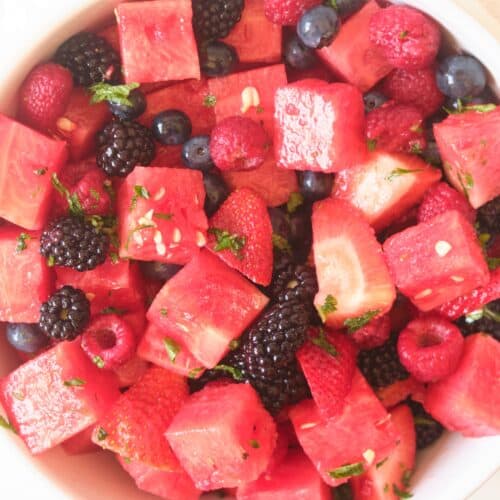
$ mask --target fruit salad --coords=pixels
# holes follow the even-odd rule
[[[71,455],[105,450],[114,456],[140,489],[169,500],[193,500],[212,490],[239,500],[294,499],[323,500],[351,496],[356,500],[409,498],[417,450],[432,446],[446,430],[475,438],[500,434],[500,108],[487,83],[486,70],[476,57],[449,49],[437,22],[412,7],[371,0],[157,0],[121,2],[106,26],[74,34],[57,48],[50,60],[33,67],[20,87],[17,116],[0,116],[0,320],[19,367],[0,380],[1,426],[17,435],[35,456],[60,445]]]

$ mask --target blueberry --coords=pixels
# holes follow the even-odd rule
[[[160,112],[153,119],[152,129],[154,137],[161,143],[167,145],[177,145],[182,144],[188,140],[192,132],[192,125],[188,116],[184,112],[173,109]]]
[[[49,343],[49,339],[35,324],[17,323],[8,323],[6,329],[6,337],[9,343],[17,350],[27,353],[36,353]]]
[[[210,144],[210,136],[206,135],[202,135],[196,136],[184,143],[181,156],[184,164],[189,168],[204,171],[208,171],[215,166],[214,165],[210,153],[209,142]]]
[[[436,77],[437,85],[442,92],[449,97],[462,99],[468,97],[473,97],[478,95],[485,89],[486,83],[486,74],[482,65],[478,60],[471,56],[463,55],[454,55],[446,58],[442,61],[437,70]]]
[[[301,193],[305,199],[312,202],[320,200],[330,196],[333,185],[334,175],[320,172],[304,171],[299,173],[299,184]]]
[[[206,195],[204,208],[208,217],[212,216],[229,195],[230,191],[221,176],[212,172],[204,172],[203,178]]]
[[[218,77],[228,75],[234,69],[238,62],[238,56],[235,48],[221,41],[211,41],[201,46],[199,51],[201,71],[208,77]]]
[[[353,14],[357,11],[361,9],[361,7],[365,4],[367,0],[335,0],[334,4],[337,11],[342,19],[346,18]]]
[[[378,91],[373,90],[367,93],[363,96],[365,112],[368,113],[379,107],[389,99],[385,95]]]
[[[288,42],[285,47],[285,59],[289,66],[300,70],[304,70],[310,68],[316,63],[317,59],[314,51],[304,45],[295,34]]]
[[[174,276],[182,267],[178,265],[159,262],[153,261],[148,262],[140,262],[139,265],[142,272],[145,277],[152,280],[156,281],[165,282]]]
[[[138,89],[134,89],[129,95],[128,98],[132,105],[133,106],[117,103],[112,101],[108,101],[108,106],[112,114],[116,117],[122,120],[133,120],[143,114],[146,109],[147,103],[143,92]]]
[[[314,49],[322,48],[331,44],[338,32],[340,27],[340,19],[334,8],[322,5],[319,5],[308,10],[302,15],[297,25],[297,35],[305,46]]]
[[[289,218],[283,209],[276,207],[272,207],[267,209],[270,216],[273,232],[281,236],[287,240],[289,240],[291,236],[291,231]]]

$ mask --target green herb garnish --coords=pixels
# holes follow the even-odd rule
[[[92,358],[93,363],[99,368],[102,369],[105,367],[105,363],[103,359],[99,356],[97,355]]]
[[[391,182],[396,178],[402,175],[420,172],[424,170],[422,169],[411,169],[397,168],[392,171],[389,175],[385,177],[385,180]]]
[[[385,459],[381,461],[376,464],[376,469],[380,468],[382,466],[387,462],[388,458],[388,457],[386,458]]]
[[[338,468],[328,472],[328,475],[334,479],[338,479],[347,478],[352,476],[356,476],[360,475],[364,473],[364,466],[362,462],[357,462],[359,463],[347,464]]]
[[[132,107],[133,105],[129,98],[131,92],[139,87],[140,83],[132,83],[120,85],[113,85],[102,82],[92,85],[89,89],[92,93],[91,104],[95,104],[106,101],[116,104]]]
[[[404,499],[411,498],[413,495],[410,493],[406,491],[399,489],[399,487],[395,484],[393,483],[392,487],[394,494],[400,498]]]
[[[208,230],[209,234],[214,234],[217,243],[214,249],[217,252],[225,250],[230,250],[240,261],[243,257],[242,252],[246,242],[246,238],[235,234],[230,234],[228,231],[217,228],[211,228]]]
[[[172,364],[174,364],[177,356],[181,350],[180,346],[177,342],[172,339],[168,337],[164,337],[166,338],[163,338],[163,343],[168,355],[169,359]]]
[[[353,318],[346,319],[344,322],[344,326],[348,328],[348,333],[352,334],[361,328],[365,326],[376,316],[380,313],[380,309],[372,310],[365,313],[357,317]]]
[[[229,349],[231,350],[235,350],[239,347],[240,343],[241,342],[237,339],[234,339],[230,341],[229,345]]]
[[[103,309],[102,309],[100,313],[104,315],[114,314],[120,316],[124,315],[128,313],[128,309],[122,309],[110,306]]]
[[[166,308],[161,308],[160,311],[161,316],[166,317],[168,314],[168,312]]]
[[[487,259],[488,268],[493,271],[500,267],[500,258],[496,257],[487,257],[486,261]]]
[[[216,106],[217,100],[215,96],[213,95],[207,95],[203,100],[203,106],[211,108]]]
[[[254,439],[251,439],[250,442],[250,446],[255,449],[259,449],[260,447],[260,445],[258,441]]]
[[[14,433],[17,434],[17,432],[16,430],[10,422],[2,416],[0,414],[0,427],[9,430]]]
[[[367,141],[367,145],[368,151],[372,152],[375,151],[375,150],[377,146],[377,140],[375,139],[368,139]]]
[[[173,214],[171,213],[166,213],[154,212],[153,215],[154,218],[157,218],[163,220],[171,220],[173,216]]]
[[[53,173],[51,179],[52,184],[58,193],[65,198],[68,204],[69,211],[71,215],[78,216],[85,215],[81,204],[76,194],[71,194],[67,188],[62,184],[58,177],[56,173]]]
[[[406,38],[408,36],[409,32],[406,30],[399,32],[399,39],[402,40]]]
[[[35,175],[40,176],[42,176],[46,174],[47,173],[47,169],[45,168],[38,168],[40,169],[36,169],[33,171]]]
[[[189,371],[188,376],[188,378],[193,379],[194,379],[205,369],[202,367],[198,367]]]
[[[16,241],[17,241],[16,248],[16,252],[18,253],[26,249],[27,247],[26,241],[30,240],[31,236],[29,234],[22,232],[18,237]]]
[[[272,234],[272,239],[273,247],[277,249],[290,255],[292,255],[292,248],[288,240],[279,234],[275,233]]]
[[[102,441],[106,439],[108,435],[108,433],[101,427],[100,426],[97,432],[97,437],[98,441]]]
[[[53,267],[55,264],[55,257],[52,255],[50,255],[47,259],[47,263],[48,267]]]
[[[325,321],[328,314],[335,312],[337,309],[337,301],[331,294],[327,295],[324,302],[322,306],[320,306],[319,311],[318,311],[322,320]]]
[[[137,206],[138,199],[141,198],[146,199],[146,200],[150,198],[150,194],[148,190],[143,186],[139,185],[135,185],[134,188],[134,194],[131,200],[130,211],[134,210]]]
[[[304,198],[301,193],[296,192],[292,192],[289,197],[289,199],[287,203],[287,210],[289,214],[291,214],[295,213],[298,208],[303,205],[304,201]]]
[[[64,380],[64,385],[68,387],[80,387],[85,385],[86,383],[85,381],[79,378],[76,377],[65,381]]]
[[[332,344],[328,340],[325,333],[324,329],[320,327],[319,335],[315,337],[311,337],[310,339],[312,343],[334,357],[338,355],[338,352]]]
[[[243,378],[242,372],[238,369],[228,365],[221,364],[214,366],[213,370],[221,371],[225,372],[229,374],[233,377],[233,379],[237,381],[241,381]]]

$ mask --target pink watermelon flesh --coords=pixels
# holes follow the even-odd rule
[[[202,365],[208,368],[213,368],[228,351],[231,340],[238,338],[263,309],[269,299],[236,271],[230,268],[217,257],[204,250],[165,284],[152,303],[147,314],[148,320],[164,330],[167,336],[185,346]]]
[[[120,395],[116,378],[113,373],[98,369],[81,349],[79,341],[61,343],[18,368],[0,382],[0,399],[12,424],[29,449],[34,454],[39,454],[74,436],[96,422],[108,409]]]
[[[288,500],[292,499],[297,500],[329,500],[331,497],[330,489],[327,484],[323,481],[311,462],[303,452],[299,450],[291,450],[282,462],[273,469],[259,477],[256,481],[245,484],[238,488],[236,500]]]
[[[191,396],[176,416],[166,432],[166,436],[177,457],[198,488],[202,490],[208,490],[226,487],[236,487],[246,482],[256,480],[266,469],[276,444],[276,427],[273,419],[263,407],[257,394],[251,386],[246,384],[231,384],[223,386],[208,386]]]
[[[341,83],[329,84],[322,80],[309,79],[278,88],[275,95],[275,132],[274,139],[275,156],[280,167],[295,170],[309,170],[323,172],[334,172],[351,167],[363,161],[366,154],[365,125],[365,116],[362,95],[354,86]]]
[[[430,385],[425,395],[424,406],[428,412],[448,429],[473,437],[496,435],[500,433],[500,344],[487,334],[477,333],[466,338],[462,358],[456,371],[440,381]]]
[[[388,266],[398,288],[404,294],[422,311],[428,311],[488,283],[490,274],[474,228],[459,211],[448,211],[427,222],[418,224],[392,236],[384,243],[383,247]]]
[[[367,466],[384,460],[396,446],[399,435],[390,417],[359,371],[355,371],[351,391],[347,397],[343,411],[337,416],[327,419],[323,418],[312,400],[305,400],[290,410],[290,417],[303,450],[313,463],[325,482],[333,487],[346,482],[351,475],[349,471],[343,473],[341,468],[350,465],[354,465],[354,472],[362,472]]]
[[[93,431],[93,427],[92,426],[85,429],[79,433],[65,441],[61,445],[65,452],[69,455],[78,455],[96,452],[100,450],[100,447],[93,443],[91,439]]]
[[[0,217],[26,229],[40,229],[44,226],[50,205],[53,189],[51,183],[51,176],[58,173],[63,166],[67,158],[67,148],[65,142],[51,139],[5,116],[0,113]]]
[[[200,78],[200,71],[197,48],[192,27],[192,8],[190,0],[159,0],[129,3],[121,3],[115,10],[120,40],[123,72],[126,82],[137,82],[141,83]]]

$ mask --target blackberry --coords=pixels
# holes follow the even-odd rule
[[[112,83],[118,83],[120,78],[120,59],[118,55],[105,39],[93,33],[87,32],[81,32],[71,37],[67,40],[58,48],[54,57],[55,62],[69,69],[72,73],[75,84],[87,87],[93,84],[105,81]]]
[[[215,40],[221,38],[225,38],[230,32],[236,23],[240,20],[244,6],[244,0],[193,0],[193,25],[196,36],[198,40],[203,41]]]
[[[48,301],[42,304],[40,311],[39,327],[46,334],[56,341],[73,340],[83,331],[90,321],[90,304],[83,291],[69,286],[64,286],[48,299]]]
[[[133,170],[136,165],[148,166],[155,156],[155,145],[153,135],[149,129],[138,123],[131,121],[111,121],[98,135],[97,140],[98,144],[97,159],[97,163],[102,170],[109,176],[114,176],[125,177]]]
[[[78,271],[85,271],[93,269],[104,262],[107,256],[110,242],[108,236],[100,231],[82,217],[74,216],[65,216],[51,222],[43,232],[40,243],[40,253],[49,260],[49,264],[73,268]]]
[[[315,270],[311,267],[301,264],[295,265],[291,263],[276,271],[271,284],[271,293],[272,297],[279,296],[283,291],[289,296],[293,296],[302,301],[311,303],[318,290],[318,285]]]
[[[442,434],[444,430],[443,426],[428,413],[426,412],[424,408],[420,403],[410,400],[407,401],[407,402],[413,414],[415,425],[417,448],[422,449],[427,447],[436,441]]]
[[[397,336],[392,336],[386,343],[373,349],[360,351],[357,361],[361,371],[369,383],[375,390],[389,386],[395,382],[407,379],[409,374],[400,362],[397,351]]]
[[[477,212],[477,219],[481,232],[488,233],[494,235],[500,234],[500,196],[498,196],[492,200],[479,208]]]
[[[464,336],[468,336],[478,332],[482,332],[490,334],[497,340],[500,341],[500,299],[499,299],[489,303],[483,307],[481,317],[475,320],[471,319],[471,317],[462,317],[457,320],[456,323]]]

